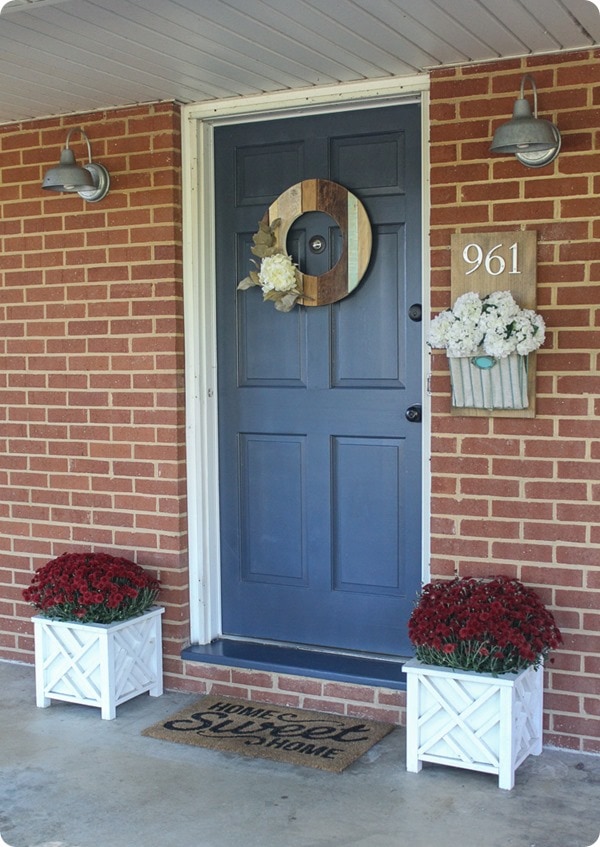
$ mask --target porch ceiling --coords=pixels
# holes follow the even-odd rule
[[[156,100],[177,100],[184,103],[411,74],[444,65],[591,47],[600,44],[600,12],[589,0],[351,0],[11,0],[0,16],[0,123]]]

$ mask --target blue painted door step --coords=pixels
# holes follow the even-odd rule
[[[403,670],[404,659],[383,659],[303,649],[299,648],[223,638],[206,645],[191,645],[183,650],[181,656],[184,660],[273,672],[312,677],[356,684],[402,690],[406,690],[406,676]]]

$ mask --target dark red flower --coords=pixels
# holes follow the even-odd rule
[[[535,592],[517,580],[503,575],[487,580],[468,577],[429,583],[425,587],[408,623],[409,637],[414,645],[417,658],[431,664],[497,674],[520,670],[531,665],[539,666],[551,650],[559,646],[562,638],[552,615]]]
[[[160,587],[158,580],[134,562],[105,553],[65,553],[45,565],[36,571],[29,587],[23,591],[23,598],[32,604],[44,616],[64,620],[76,619],[85,622],[108,623],[117,620],[124,620],[138,615],[147,610],[155,601]]]

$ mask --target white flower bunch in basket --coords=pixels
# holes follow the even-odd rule
[[[510,291],[498,291],[481,298],[476,292],[469,292],[460,296],[452,308],[441,313],[432,321],[428,342],[431,347],[446,349],[448,357],[462,357],[474,355],[481,349],[489,356],[502,359],[513,353],[524,356],[540,347],[545,340],[545,326],[543,318],[532,310],[520,308]]]

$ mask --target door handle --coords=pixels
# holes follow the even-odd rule
[[[421,404],[413,404],[407,408],[405,412],[405,416],[408,421],[412,423],[416,423],[421,422],[422,418],[422,413]]]
[[[411,320],[415,322],[420,322],[422,319],[422,307],[420,303],[416,303],[411,305],[408,311],[408,315]]]

